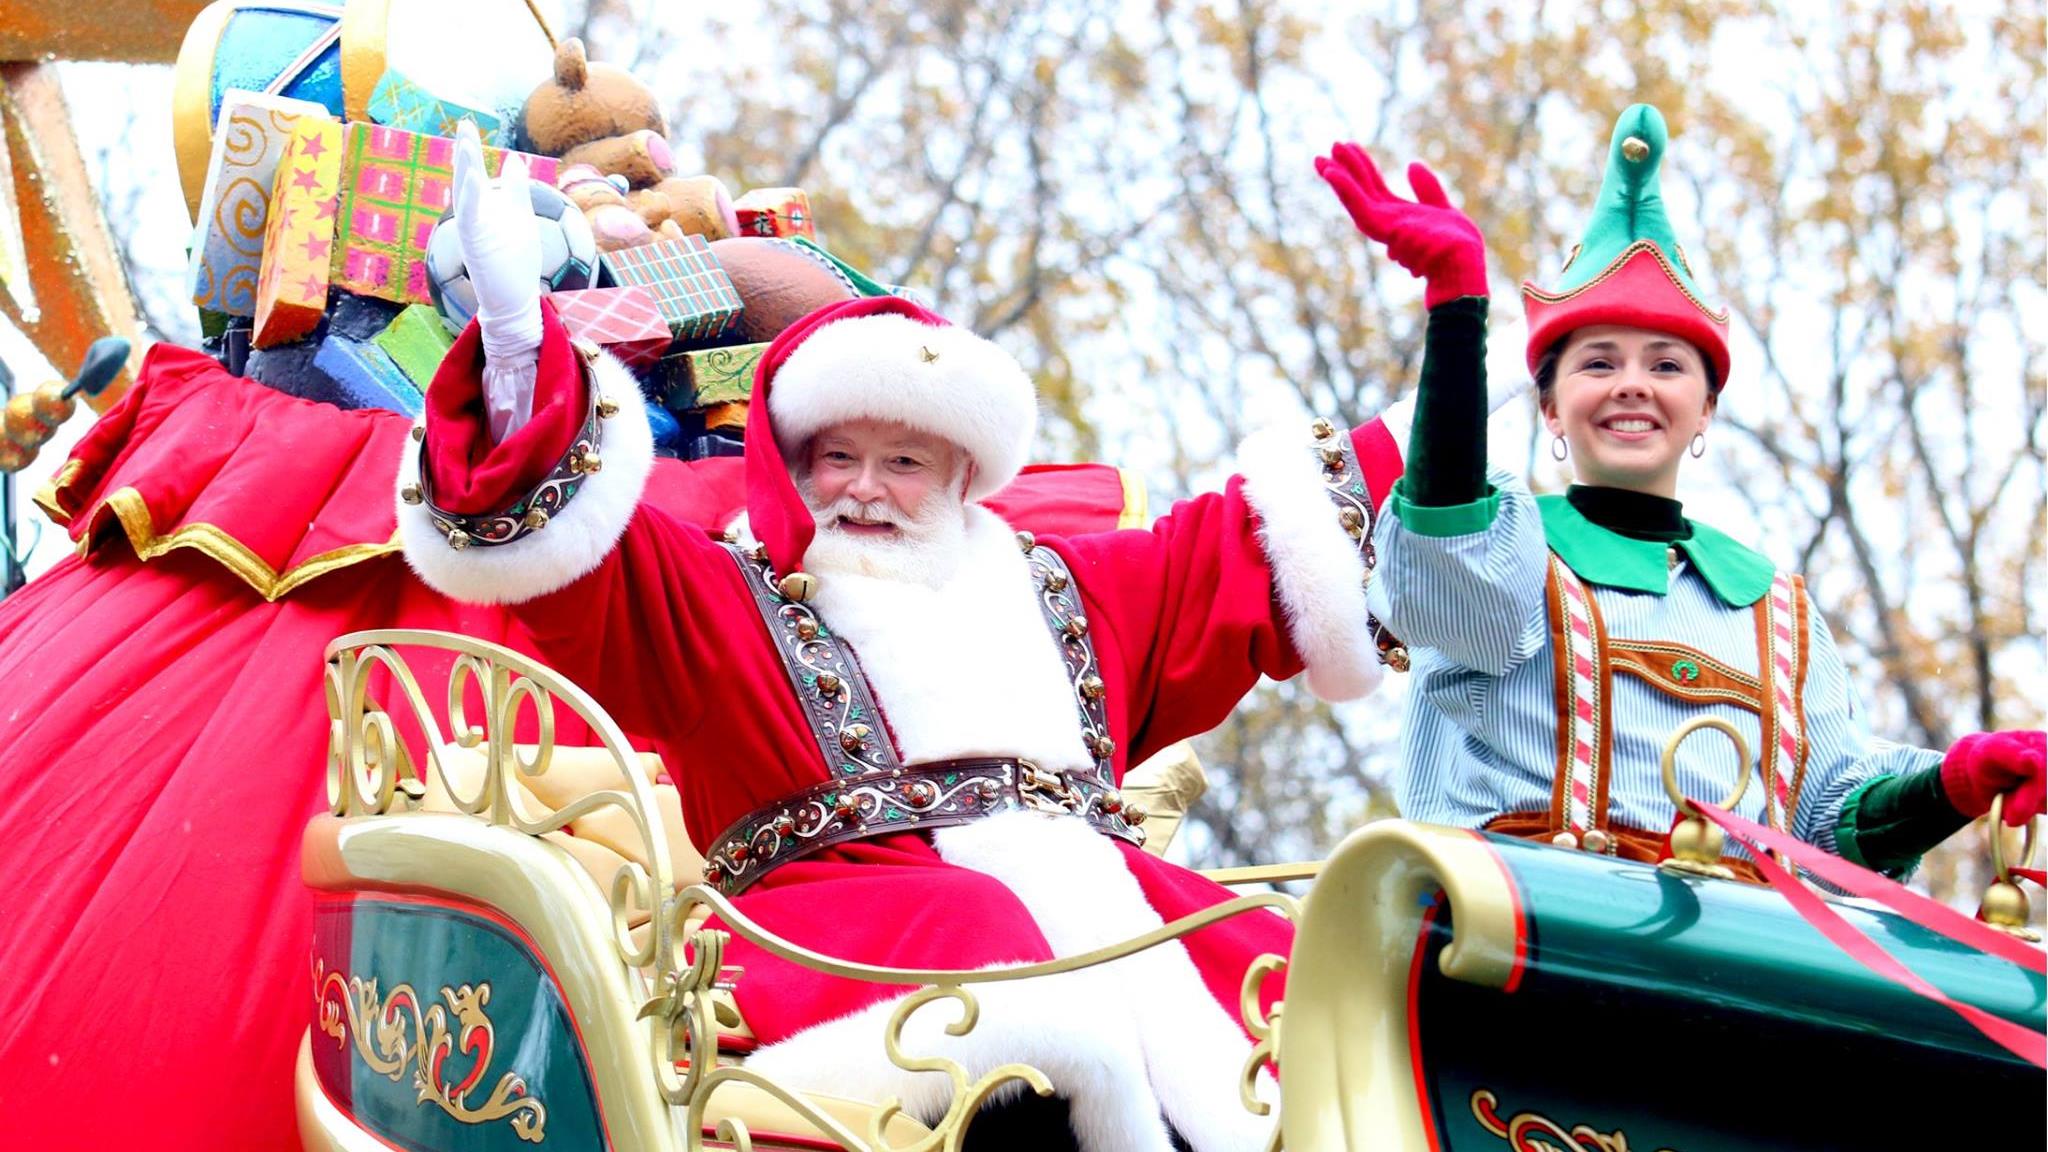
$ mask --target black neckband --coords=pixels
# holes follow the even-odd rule
[[[1676,500],[1632,490],[1609,487],[1574,485],[1567,490],[1566,497],[1575,508],[1590,521],[1618,534],[1640,540],[1670,542],[1688,539],[1693,535],[1691,525],[1684,519],[1682,503]]]

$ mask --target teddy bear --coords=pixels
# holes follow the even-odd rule
[[[524,103],[516,128],[517,147],[528,152],[561,158],[565,170],[586,164],[602,175],[624,177],[623,202],[655,233],[667,232],[666,224],[711,241],[738,235],[739,224],[728,189],[715,176],[676,176],[674,156],[667,143],[667,119],[651,89],[621,68],[588,61],[582,41],[568,37],[557,46],[552,77],[538,86]],[[592,186],[582,191],[594,203],[612,202]]]
[[[576,164],[562,170],[558,178],[559,189],[585,214],[600,252],[610,252],[646,244],[666,237],[679,239],[683,234],[681,226],[673,219],[662,220],[658,228],[649,225],[627,200],[628,180],[620,175],[607,176],[590,164]]]

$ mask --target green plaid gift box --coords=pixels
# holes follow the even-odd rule
[[[669,239],[605,253],[602,261],[618,284],[644,287],[650,292],[676,340],[698,340],[722,336],[733,327],[743,308],[734,286],[701,236],[687,235],[678,240]]]

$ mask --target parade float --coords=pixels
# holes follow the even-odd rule
[[[646,87],[561,40],[525,4],[219,3],[196,13],[178,51],[173,133],[194,227],[189,285],[205,348],[101,348],[77,381],[25,392],[7,407],[3,467],[16,469],[62,424],[71,394],[106,410],[36,500],[78,553],[0,605],[0,693],[17,721],[3,754],[7,920],[28,927],[4,953],[29,1022],[4,1041],[5,1108],[38,1116],[27,1100],[61,1101],[21,1137],[42,1146],[102,1146],[113,1124],[89,1107],[139,1113],[173,1146],[271,1146],[295,1132],[306,1149],[960,1148],[983,1103],[1061,1086],[1032,1066],[968,1071],[918,1048],[906,1021],[919,1010],[969,1033],[978,989],[1114,963],[1241,917],[1282,915],[1297,930],[1291,957],[1271,956],[1248,974],[1241,1023],[1253,1041],[1240,1102],[1292,1147],[1567,1150],[1946,1146],[2038,1138],[2043,1090],[2044,955],[2030,941],[2019,878],[2034,844],[1989,843],[1996,879],[1975,922],[1862,872],[1807,855],[1796,860],[1834,891],[1740,883],[1718,868],[1724,838],[1798,855],[1725,811],[1749,783],[1751,752],[1732,731],[1671,733],[1665,764],[1675,803],[1672,857],[1658,867],[1398,819],[1353,832],[1327,860],[1218,870],[1238,899],[1108,947],[1049,963],[959,972],[879,968],[809,951],[748,919],[719,881],[747,862],[705,860],[712,830],[684,828],[676,779],[640,736],[529,654],[534,645],[506,611],[452,603],[422,585],[399,558],[390,479],[418,424],[423,394],[474,304],[439,225],[448,210],[454,124],[479,124],[494,171],[517,152],[530,178],[554,309],[577,339],[607,348],[636,372],[662,456],[646,498],[681,518],[719,532],[745,507],[741,455],[754,364],[776,334],[816,307],[854,297],[910,293],[834,256],[800,188],[732,192],[717,175],[681,175]],[[10,312],[53,361],[77,364],[97,337],[136,337],[102,232],[64,196],[61,104],[52,79],[8,64],[13,199],[0,232]],[[755,1042],[731,992],[747,973],[723,962],[736,935],[782,960],[912,992],[873,1039],[873,1060],[948,1078],[951,1106],[911,1116],[899,1101],[799,1092],[748,1068]],[[1035,466],[989,502],[1017,527],[1051,533],[1128,527],[1146,522],[1142,484],[1106,465]],[[1166,851],[1179,815],[1203,787],[1193,758],[1166,756],[1103,793],[1144,823],[1147,851]],[[1729,738],[1729,794],[1680,796],[1669,763],[1683,741]],[[819,806],[818,825],[926,801],[882,784]]]

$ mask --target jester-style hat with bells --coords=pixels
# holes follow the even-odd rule
[[[1655,107],[1640,103],[1625,110],[1616,122],[1598,200],[1584,237],[1567,258],[1557,288],[1544,289],[1529,281],[1522,288],[1529,329],[1526,357],[1532,374],[1545,353],[1576,329],[1599,324],[1625,325],[1668,333],[1692,343],[1712,366],[1716,384],[1725,384],[1730,370],[1727,311],[1711,309],[1703,300],[1682,248],[1677,244],[1659,192],[1659,170],[1669,136],[1664,119]]]

